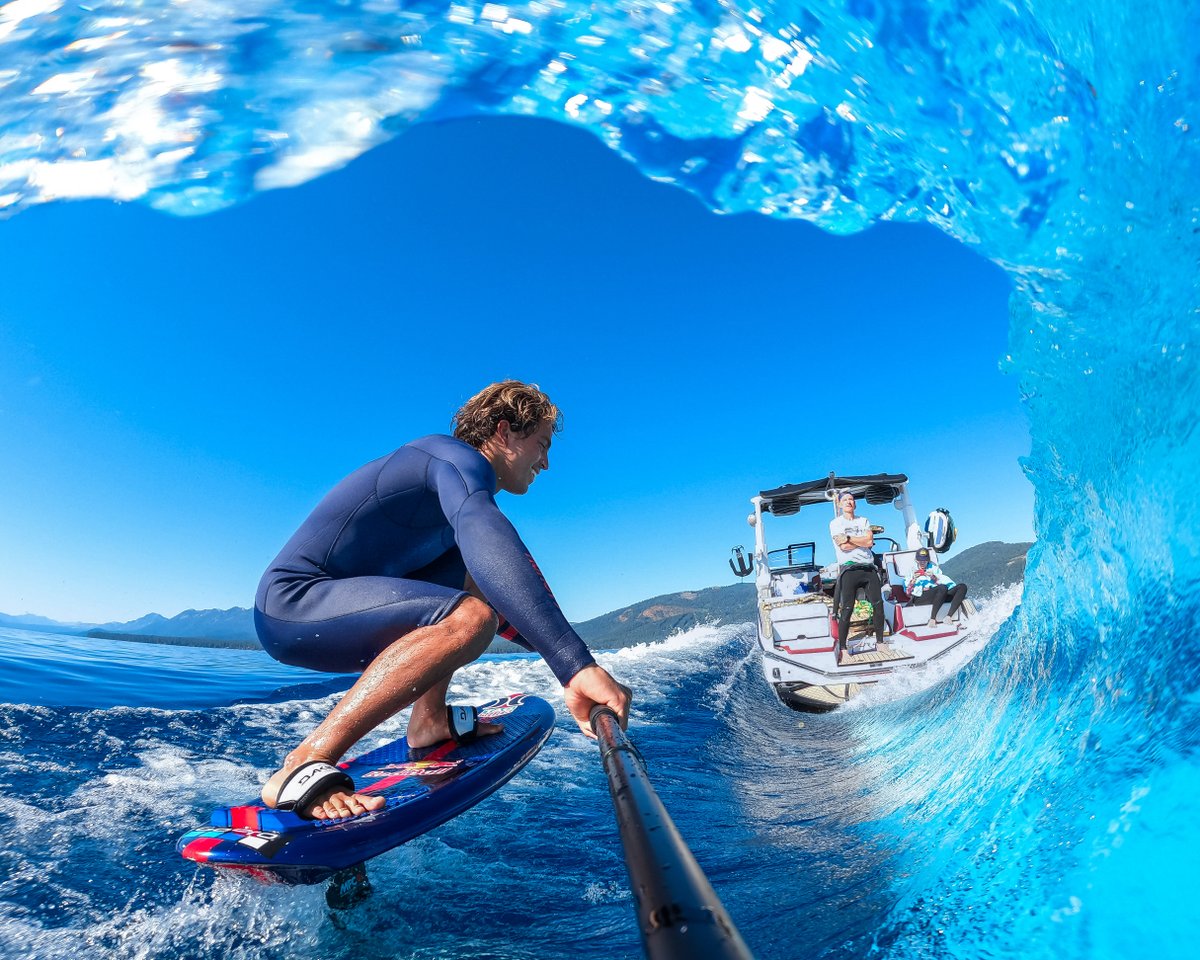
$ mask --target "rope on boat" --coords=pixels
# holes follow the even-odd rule
[[[649,960],[753,960],[752,955],[648,780],[643,758],[621,728],[613,710],[597,705],[589,718],[597,737],[624,850],[645,953]]]

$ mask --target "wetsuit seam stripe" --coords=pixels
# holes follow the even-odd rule
[[[357,504],[353,510],[349,512],[340,526],[336,535],[332,538],[329,546],[319,566],[321,572],[329,575],[330,558],[339,544],[341,538],[350,523],[365,506],[374,498],[378,504],[377,494],[374,490]]]
[[[456,521],[467,501],[480,491],[472,492],[458,465],[447,459],[430,457],[430,467],[434,459],[438,460],[452,469],[462,486],[463,494],[457,509],[452,517],[448,516],[447,521],[454,531],[456,543],[458,530]],[[426,478],[426,486],[430,486],[428,472]]]
[[[260,609],[259,612],[265,617],[276,622],[293,625],[326,623],[343,619],[347,614],[339,614],[324,618],[307,620],[294,620],[282,618],[266,612]],[[367,613],[378,610],[385,609],[403,601],[392,601],[359,608],[353,614]],[[456,594],[456,597],[447,597],[446,600],[454,600],[455,604],[468,595],[465,591],[452,588],[444,587]],[[416,583],[424,583],[424,581],[410,581]],[[436,584],[427,584],[431,586],[440,586]]]

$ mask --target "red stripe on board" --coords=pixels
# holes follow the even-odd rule
[[[454,750],[459,745],[457,741],[451,739],[446,741],[430,754],[421,759],[425,761],[436,761],[440,760]]]
[[[182,852],[182,857],[198,862],[205,862],[213,848],[223,842],[221,837],[203,837],[195,840],[186,845]]]
[[[403,773],[379,780],[364,788],[356,789],[356,793],[363,794],[384,790],[404,780],[410,775],[410,770]],[[457,741],[447,739],[420,762],[427,762],[440,760],[455,749],[458,745]]]
[[[260,829],[259,812],[262,808],[257,806],[241,806],[229,808],[231,822],[230,826],[235,829],[244,828],[256,831]]]
[[[381,791],[402,781],[408,777],[409,773],[405,773],[384,778],[364,788],[356,789],[356,793],[363,794]]]

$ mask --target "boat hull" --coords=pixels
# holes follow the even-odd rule
[[[838,628],[829,606],[818,598],[770,598],[760,602],[758,631],[764,679],[770,684],[782,704],[796,711],[813,713],[830,712],[857,696],[865,687],[898,674],[923,670],[933,663],[975,643],[977,636],[972,622],[976,611],[969,602],[947,623],[929,625],[930,608],[885,601],[885,638],[873,648],[852,655],[837,636]],[[869,633],[871,623],[864,621],[851,622],[848,645]]]

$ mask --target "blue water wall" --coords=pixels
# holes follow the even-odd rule
[[[804,219],[843,234],[882,220],[931,222],[1000,265],[1014,281],[1008,366],[1029,412],[1033,446],[1024,465],[1036,489],[1037,535],[1022,606],[990,647],[933,702],[893,705],[862,716],[864,767],[892,790],[892,807],[867,817],[861,829],[895,847],[894,907],[876,941],[884,956],[1182,956],[1200,933],[1200,916],[1187,902],[1199,850],[1188,816],[1197,788],[1197,506],[1198,318],[1200,77],[1200,7],[1185,0],[1093,0],[764,2],[760,3],[533,0],[527,3],[349,2],[136,3],[24,0],[0,8],[0,204],[7,210],[75,195],[139,199],[174,214],[201,213],[332,170],[418,121],[481,112],[532,115],[586,127],[650,176],[687,188],[715,210]]]

